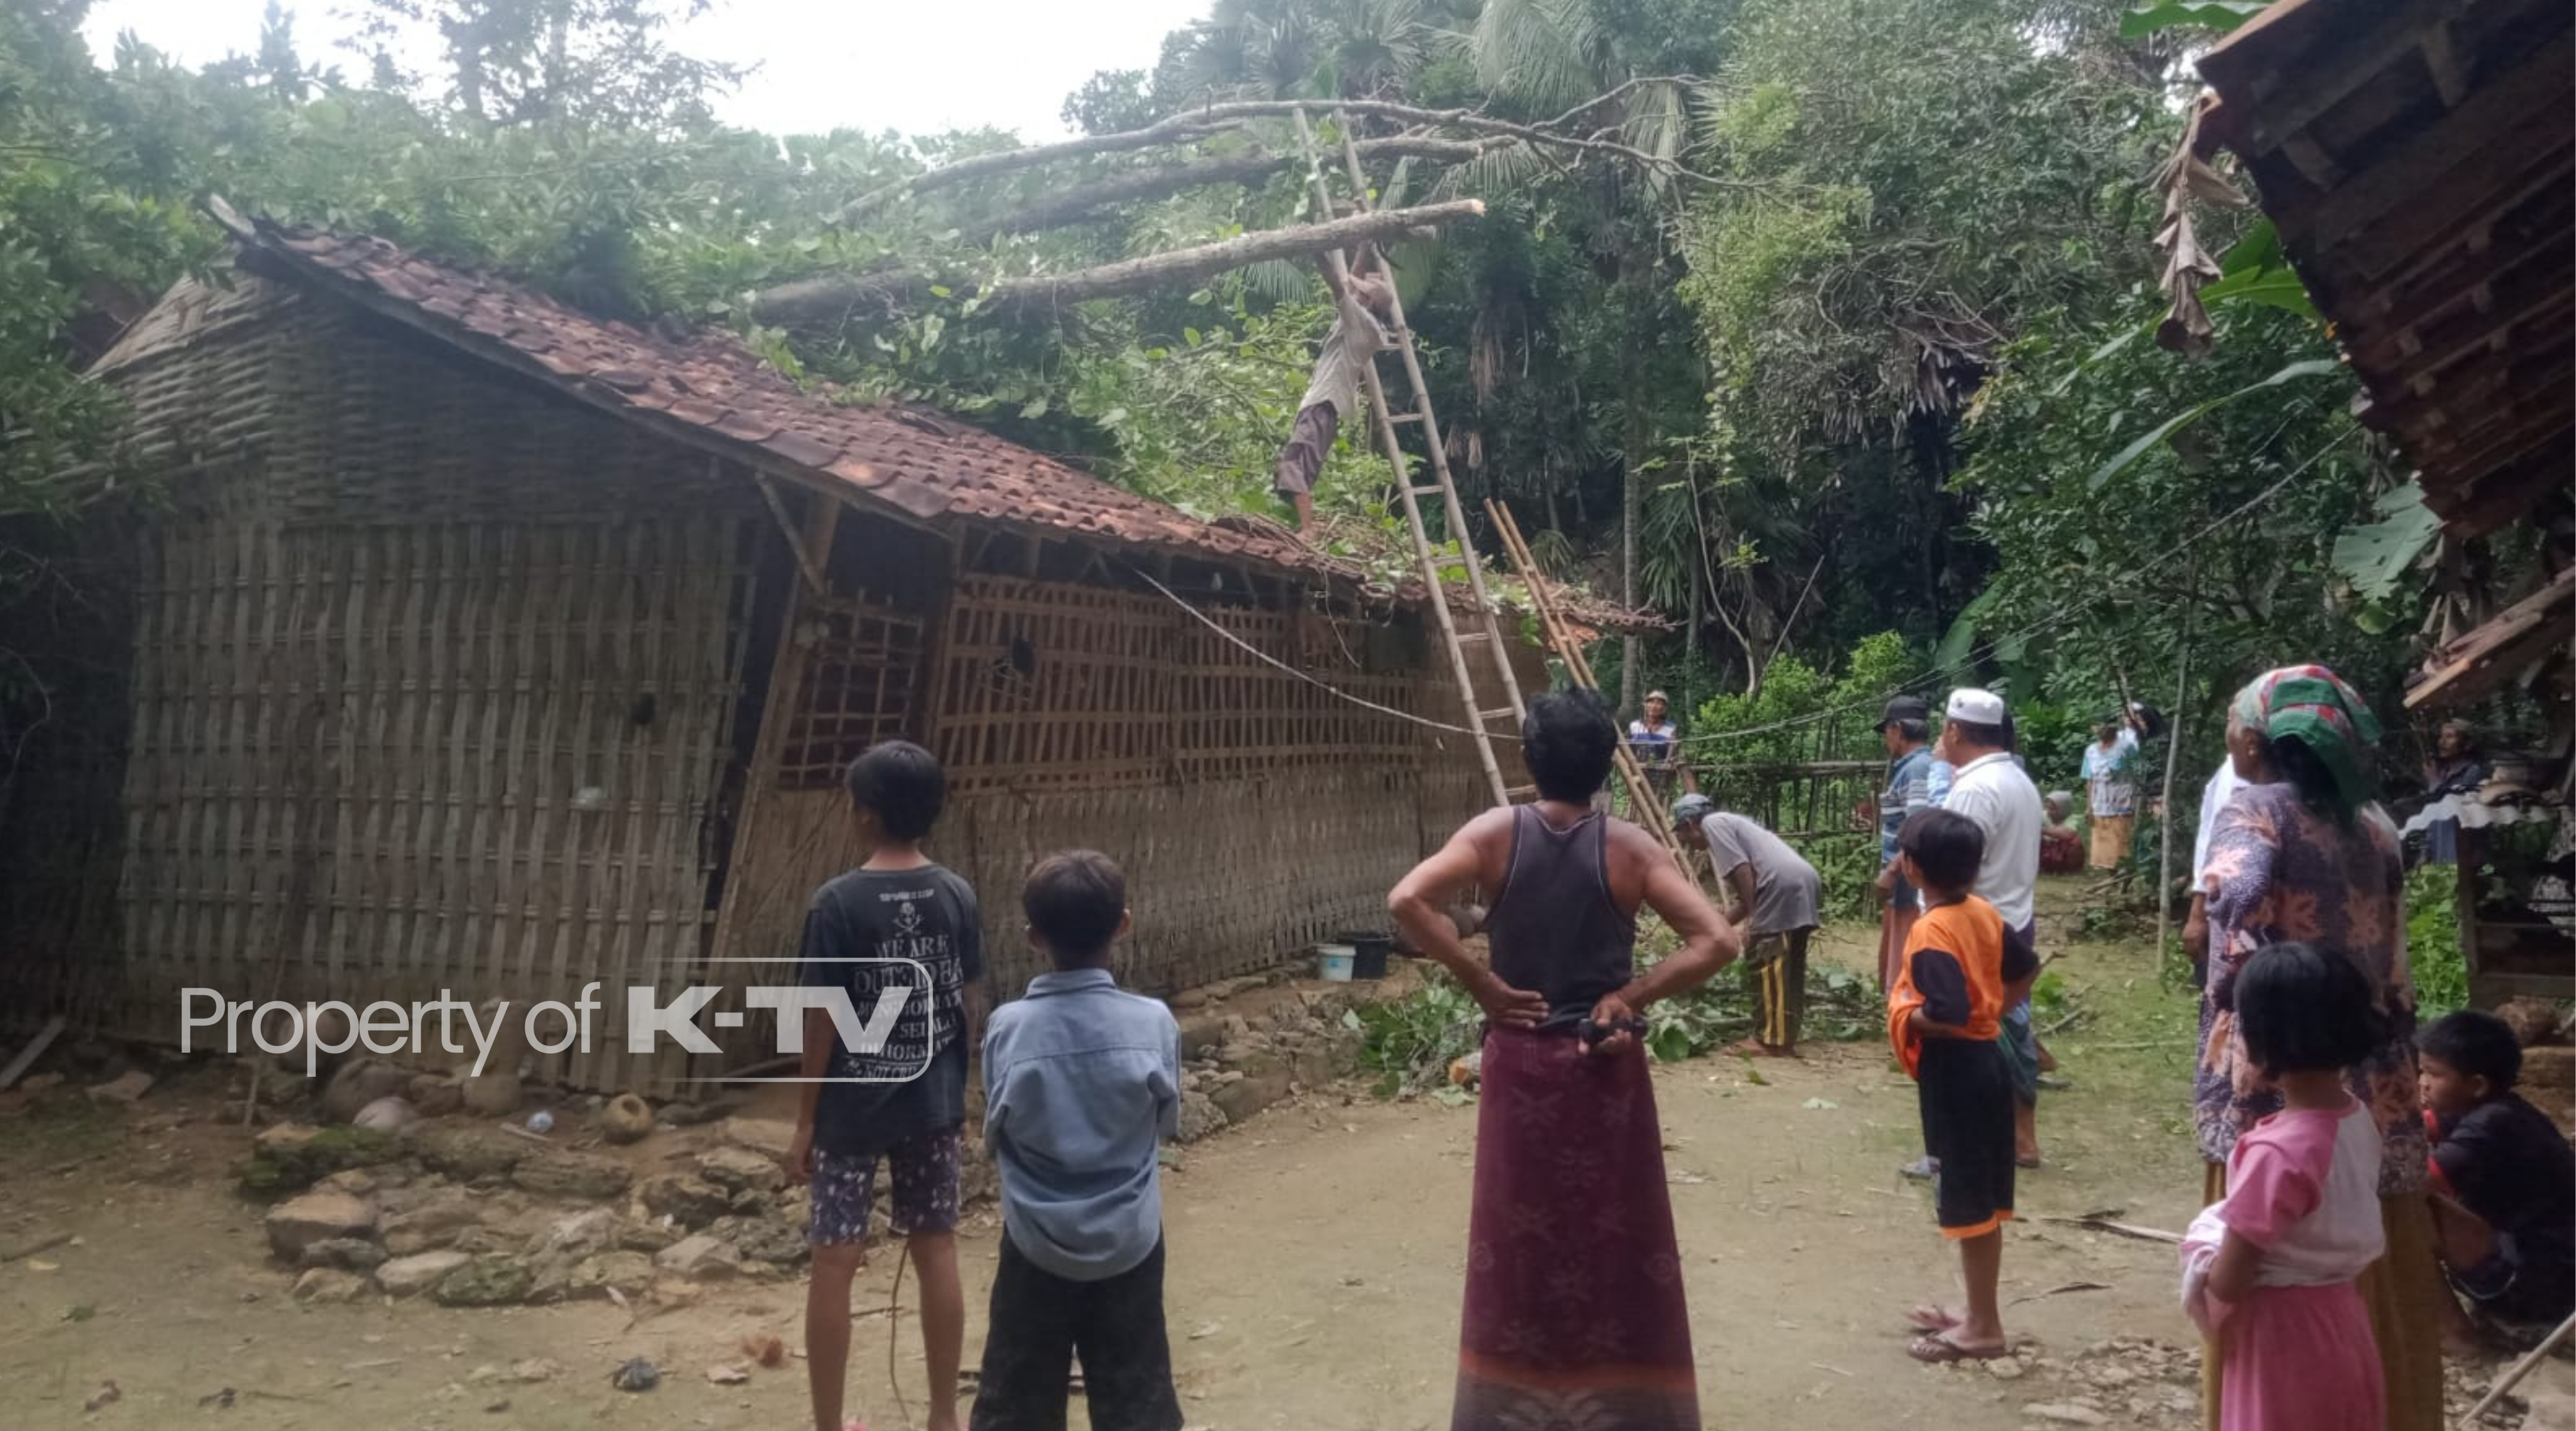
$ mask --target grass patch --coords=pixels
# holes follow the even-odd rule
[[[310,1139],[300,1143],[257,1149],[235,1169],[239,1187],[246,1196],[268,1201],[302,1190],[338,1171],[390,1162],[400,1155],[397,1140],[391,1133],[348,1126],[334,1126],[317,1130]]]

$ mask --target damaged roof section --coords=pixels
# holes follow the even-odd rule
[[[1130,551],[1257,567],[1414,602],[1422,598],[1418,581],[1387,590],[1360,564],[1309,547],[1275,524],[1257,520],[1203,521],[948,417],[901,406],[845,402],[799,387],[726,333],[699,333],[677,338],[578,311],[525,285],[429,259],[382,239],[245,219],[217,207],[256,268],[313,283],[476,356],[675,439],[931,524],[961,521],[1083,540]],[[1556,603],[1578,624],[1598,630],[1636,630],[1658,625],[1654,618],[1560,589]],[[131,358],[137,334],[107,364]]]

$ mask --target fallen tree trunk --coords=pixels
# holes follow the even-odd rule
[[[1111,205],[1160,199],[1193,188],[1219,184],[1247,184],[1304,161],[1301,156],[1257,149],[1247,154],[1134,170],[1112,175],[1092,184],[1070,189],[970,225],[962,234],[966,243],[981,244],[1000,234],[1042,230],[1072,222]],[[1418,136],[1362,141],[1357,146],[1363,163],[1380,158],[1419,158],[1454,164],[1468,162],[1515,141],[1495,138],[1467,142]]]
[[[1287,117],[1301,110],[1320,114],[1334,111],[1428,128],[1444,128],[1517,139],[1545,147],[1615,156],[1701,187],[1743,187],[1739,183],[1694,171],[1676,161],[1609,140],[1568,135],[1544,127],[1499,119],[1469,109],[1431,110],[1384,100],[1302,101],[1255,100],[1210,104],[1137,130],[1082,138],[960,160],[867,193],[843,207],[835,217],[842,223],[854,222],[899,196],[922,193],[989,176],[1102,153],[1123,152],[1202,138],[1246,119]],[[1568,113],[1575,116],[1592,107],[1589,103]]]
[[[1389,240],[1414,229],[1434,227],[1482,215],[1481,201],[1460,200],[1358,215],[1328,222],[1252,233],[1224,241],[1137,258],[1070,273],[1001,279],[980,290],[988,304],[1063,306],[1193,282],[1264,261],[1312,255],[1365,242]],[[892,272],[866,275],[819,277],[781,285],[756,295],[751,315],[760,323],[787,327],[832,322],[863,312],[891,310],[927,294],[932,279],[920,273]]]

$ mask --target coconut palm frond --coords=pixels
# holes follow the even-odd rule
[[[1287,259],[1272,259],[1249,265],[1240,271],[1245,286],[1254,295],[1268,302],[1279,303],[1296,301],[1314,296],[1317,281],[1313,270],[1307,266]]]
[[[1438,190],[1445,196],[1506,194],[1529,184],[1545,169],[1545,161],[1533,148],[1522,142],[1517,141],[1487,150],[1465,164],[1453,168],[1442,180]]]
[[[1563,107],[1596,92],[1596,66],[1605,36],[1582,0],[1487,0],[1473,31],[1473,52],[1480,81],[1491,90],[1512,95],[1543,108]]]

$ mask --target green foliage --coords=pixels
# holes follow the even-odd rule
[[[237,1185],[245,1195],[268,1201],[301,1190],[339,1171],[389,1162],[399,1155],[399,1146],[393,1134],[350,1126],[332,1126],[318,1130],[306,1141],[258,1148],[236,1168]]]
[[[2408,959],[2416,994],[2419,1018],[2428,1020],[2470,1005],[2468,978],[2461,941],[2461,928],[2458,905],[2459,870],[2453,865],[2425,864],[2408,872],[2405,884]]]
[[[1355,1012],[1361,1026],[1360,1066],[1382,1075],[1377,1086],[1381,1096],[1392,1096],[1402,1089],[1445,1085],[1449,1063],[1477,1050],[1485,1016],[1471,995],[1443,970],[1426,967],[1423,985],[1403,998],[1361,1005]]]
[[[2227,32],[2236,28],[2266,8],[2271,0],[2140,0],[2121,17],[2120,33],[2123,38],[2140,38],[2172,28],[2185,27]]]

